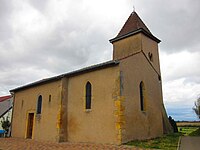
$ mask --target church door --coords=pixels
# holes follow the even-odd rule
[[[31,138],[30,139],[32,138],[33,128],[34,114],[35,113],[29,113],[28,116],[28,120],[27,133],[27,138]]]

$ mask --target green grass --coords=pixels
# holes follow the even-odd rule
[[[142,148],[155,149],[172,150],[176,150],[178,145],[179,137],[182,134],[178,133],[174,133],[172,134],[166,135],[162,137],[149,140],[139,141],[132,141],[127,143],[127,145],[134,146]]]
[[[200,136],[200,126],[198,129],[189,134],[189,136]]]
[[[200,128],[198,127],[178,127],[178,131],[181,133],[183,134],[181,135],[188,136],[200,136]]]
[[[148,149],[155,149],[172,150],[176,150],[178,145],[178,141],[180,136],[200,136],[200,127],[194,127],[188,126],[190,127],[178,127],[178,129],[179,133],[175,133],[163,136],[163,137],[147,140],[141,141],[135,140],[137,141],[133,141],[126,143],[126,145],[138,147]]]

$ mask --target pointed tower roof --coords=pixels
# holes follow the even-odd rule
[[[141,32],[152,39],[159,43],[161,41],[154,36],[153,35],[144,23],[140,18],[136,12],[132,12],[128,19],[125,23],[124,25],[116,37],[110,40],[111,44],[112,43],[116,41],[120,40],[124,38],[138,33]]]
[[[136,12],[132,12],[128,19],[118,34],[117,37],[124,35],[128,33],[139,29],[143,29],[149,33],[151,34],[150,30],[149,30],[140,18]]]

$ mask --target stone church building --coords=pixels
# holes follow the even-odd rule
[[[12,123],[12,137],[29,138],[37,140],[62,142],[66,141],[71,142],[80,142],[103,143],[121,144],[136,139],[147,139],[160,136],[171,131],[166,112],[163,104],[162,91],[162,85],[159,61],[158,43],[161,41],[154,36],[139,17],[136,12],[132,12],[128,19],[116,37],[110,40],[113,45],[113,60],[57,76],[45,79],[26,85],[10,90],[14,98],[14,105]]]

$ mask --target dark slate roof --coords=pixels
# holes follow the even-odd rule
[[[150,38],[154,40],[159,43],[161,41],[154,36],[153,35],[144,23],[140,18],[136,12],[133,12],[129,17],[127,21],[126,21],[124,25],[116,37],[110,40],[111,44],[112,43],[119,40],[130,36],[138,33],[142,33],[141,32]]]
[[[92,66],[86,67],[81,69],[66,73],[56,76],[40,80],[23,86],[15,88],[15,89],[10,90],[10,92],[14,92],[24,89],[32,87],[43,84],[58,80],[59,80],[64,77],[70,77],[85,73],[101,69],[114,66],[119,64],[119,61],[115,60],[110,60],[112,61],[103,62],[105,63],[97,64]]]

